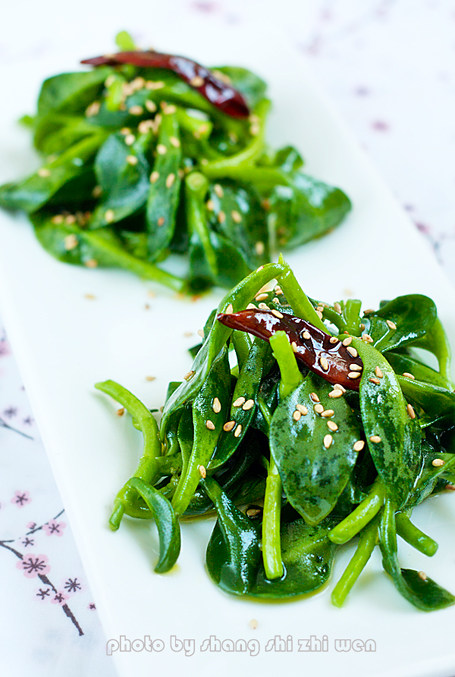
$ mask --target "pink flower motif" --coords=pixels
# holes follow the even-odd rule
[[[11,498],[11,502],[19,507],[22,507],[31,501],[30,495],[28,491],[18,491],[20,490],[16,491],[12,499]]]
[[[40,574],[46,574],[50,571],[50,567],[48,564],[48,558],[44,555],[27,554],[25,557],[16,564],[17,568],[21,569],[26,577],[31,578],[38,576]]]
[[[54,604],[63,605],[66,601],[68,598],[68,594],[67,596],[64,592],[58,591],[51,600],[51,603]]]
[[[54,535],[62,537],[63,531],[67,524],[63,522],[58,522],[53,519],[43,525],[43,529],[48,536]]]
[[[37,525],[37,523],[33,521],[30,522],[26,524],[26,526],[28,529],[33,530]]]

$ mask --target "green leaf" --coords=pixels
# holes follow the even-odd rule
[[[359,391],[362,422],[369,450],[379,475],[383,480],[389,495],[399,508],[404,504],[412,488],[421,463],[421,434],[418,420],[411,418],[407,410],[406,403],[397,378],[391,366],[379,351],[371,345],[357,338],[353,338],[351,345],[358,351],[364,366]],[[384,376],[378,379],[376,373],[378,367]]]
[[[103,83],[112,70],[108,67],[102,67],[85,72],[79,72],[65,73],[50,77],[43,82],[38,100],[38,115],[43,116],[49,113],[62,112],[71,113],[84,112],[86,107],[95,100],[102,90]]]
[[[411,294],[400,296],[385,304],[372,314],[368,314],[363,320],[366,326],[365,330],[373,339],[373,345],[381,352],[392,350],[402,346],[413,344],[431,330],[437,318],[437,310],[433,301],[426,296],[418,294]],[[396,328],[390,327],[386,321],[394,323]]]
[[[310,524],[317,524],[331,512],[348,481],[357,458],[357,454],[352,445],[361,438],[361,433],[357,420],[344,397],[330,399],[327,394],[333,389],[330,385],[309,373],[303,383],[299,386],[286,398],[279,403],[273,415],[269,436],[271,452],[278,467],[285,494],[291,504],[304,518]],[[333,416],[325,418],[315,412],[310,393],[317,393],[325,410],[333,410]],[[293,417],[297,410],[296,405],[307,407],[308,413],[296,421]],[[334,432],[330,431],[327,425],[328,420],[335,422],[339,428]],[[330,446],[326,448],[324,442],[331,435]]]

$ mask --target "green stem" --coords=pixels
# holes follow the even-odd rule
[[[331,599],[332,603],[337,607],[341,607],[350,591],[366,565],[377,543],[378,537],[378,521],[374,518],[361,533],[358,545],[354,554],[332,592]]]
[[[281,480],[273,456],[270,459],[264,499],[262,530],[262,550],[265,573],[268,579],[274,579],[283,577],[284,570],[281,555],[280,523],[281,509],[281,493],[282,489]]]
[[[377,479],[371,489],[367,497],[343,520],[329,532],[329,539],[333,542],[340,545],[349,541],[365,527],[375,516],[379,511],[384,503],[385,497],[385,486]]]
[[[345,322],[345,330],[351,335],[355,336],[359,336],[361,332],[360,327],[360,314],[362,302],[357,299],[348,299],[344,307],[342,312],[342,316]]]
[[[431,557],[435,554],[438,548],[438,543],[433,539],[422,531],[412,523],[409,517],[404,513],[398,513],[396,516],[396,521],[397,533],[408,543],[416,549],[427,556]]]
[[[280,285],[288,302],[294,310],[295,315],[309,322],[316,327],[327,333],[327,328],[317,314],[313,306],[306,295],[289,267],[285,262],[281,254],[279,258],[279,263],[287,267],[286,271],[280,276]]]
[[[303,380],[302,375],[298,367],[294,352],[284,331],[277,331],[269,340],[274,356],[279,366],[281,377],[279,389],[280,394],[280,398],[284,398],[300,385]]]

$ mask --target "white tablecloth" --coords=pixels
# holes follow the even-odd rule
[[[455,161],[454,87],[455,83],[455,2],[448,0],[332,0],[308,2],[246,0],[176,0],[166,3],[170,21],[185,23],[185,17],[198,15],[208,30],[219,29],[222,24],[256,19],[259,31],[263,22],[272,22],[284,31],[291,45],[308,59],[309,65],[422,234],[434,250],[451,279],[455,282]],[[105,654],[104,640],[94,601],[65,514],[14,359],[14,352],[0,319],[0,572],[2,599],[0,614],[1,670],[4,675],[111,677],[115,670]],[[159,6],[157,2],[103,5],[95,13],[89,2],[67,5],[48,1],[37,3],[17,2],[6,8],[0,45],[2,68],[20,58],[38,59],[57,50],[62,40],[78,40],[78,31],[87,19],[94,27],[108,21],[113,31],[126,27],[147,45],[154,34],[154,12]],[[143,18],[148,7],[149,25]]]

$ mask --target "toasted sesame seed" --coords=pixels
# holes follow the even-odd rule
[[[84,298],[88,300],[95,300],[96,298],[95,294],[87,293],[85,295],[84,293]]]
[[[339,390],[343,393],[347,392],[346,391],[346,389],[341,384],[337,383],[333,385],[334,389],[338,389]]]
[[[223,427],[223,429],[225,432],[229,432],[235,427],[236,423],[236,422],[232,420],[230,421],[225,423]]]
[[[269,306],[263,302],[262,302],[258,304],[258,308],[264,310],[270,310]]]
[[[375,312],[375,310],[370,308],[364,310],[364,315],[369,314],[371,314]]]
[[[160,227],[162,227],[164,225],[165,221],[165,217],[159,217],[157,221],[157,225]]]
[[[146,89],[151,90],[157,90],[163,88],[165,85],[165,83],[161,81],[146,81],[145,86]]]
[[[199,471],[202,478],[205,479],[206,477],[206,469],[203,465],[199,465],[198,468]]]
[[[239,223],[242,221],[242,217],[239,211],[235,210],[232,210],[231,212],[231,216],[233,220],[235,223]]]
[[[334,416],[335,412],[331,409],[326,409],[328,410],[324,410],[321,414],[322,417],[327,418]]]
[[[408,372],[404,372],[403,375],[403,376],[412,380],[415,380],[415,376],[412,374]]]
[[[348,378],[352,379],[356,379],[360,377],[361,375],[361,373],[359,372],[354,372],[352,371],[348,373]]]
[[[214,191],[219,198],[221,198],[224,196],[224,192],[222,186],[219,184],[215,184],[214,187]]]
[[[280,304],[280,301],[278,297],[274,297],[273,299],[272,297],[272,302],[276,304]]]
[[[179,148],[181,145],[180,140],[176,137],[172,136],[169,140],[171,145],[176,148]]]
[[[320,320],[324,319],[323,318],[323,316],[322,311],[317,310],[316,313]]]
[[[298,347],[296,342],[292,340],[291,345],[293,352],[298,352]]]
[[[125,408],[123,407],[119,408],[118,408],[116,412],[116,415],[120,417],[121,416],[123,416],[125,412]]]
[[[247,516],[251,518],[251,517],[255,517],[261,513],[262,512],[261,508],[248,508],[246,512]],[[253,630],[257,628],[257,621],[254,620],[250,621],[250,626]]]
[[[257,241],[255,244],[255,250],[256,252],[260,257],[263,253],[264,255],[265,247],[265,246],[263,242],[261,241]]]
[[[153,120],[144,120],[140,122],[138,126],[138,130],[140,134],[147,134],[149,131],[154,129],[154,124]]]
[[[63,215],[59,214],[52,217],[51,220],[52,223],[58,225],[62,224],[64,222],[64,218]]]
[[[68,251],[72,250],[78,246],[78,239],[76,235],[74,234],[68,234],[64,239],[64,245],[66,250]]]
[[[150,176],[150,183],[156,183],[156,182],[159,178],[159,172],[155,170],[155,171],[152,172]]]
[[[297,403],[296,405],[296,409],[303,415],[307,415],[308,411],[308,408],[304,405]]]
[[[310,394],[310,398],[314,401],[312,402],[320,402],[320,400],[317,394],[313,392],[313,393]]]
[[[90,259],[85,262],[85,266],[88,268],[96,268],[98,265],[98,261],[94,259]]]
[[[332,336],[329,340],[329,341],[331,344],[335,344],[338,343],[339,339],[336,337]]]
[[[335,399],[343,396],[343,392],[342,391],[338,389],[334,389],[333,391],[329,392],[328,397],[329,395],[329,398]]]
[[[353,357],[355,358],[359,355],[358,354],[357,350],[353,347],[352,346],[348,346],[347,348],[347,352]]]
[[[127,163],[133,166],[135,166],[138,162],[138,160],[136,156],[132,155],[128,155],[126,159]]]
[[[253,408],[255,404],[255,403],[253,399],[248,399],[243,405],[242,409],[246,411],[247,411]]]
[[[76,223],[76,219],[75,215],[71,214],[70,214],[66,216],[64,220],[67,225],[73,225]]]
[[[207,429],[212,430],[216,429],[215,428],[215,424],[209,419],[206,420],[206,425]]]
[[[374,384],[378,385],[380,384],[380,380],[374,377],[370,377],[368,380]]]
[[[157,152],[159,155],[163,155],[167,153],[167,149],[165,145],[163,144],[158,144],[156,148]]]
[[[278,296],[283,294],[283,292],[280,286],[278,285],[275,286],[275,292],[277,296],[278,294]]]
[[[260,293],[256,295],[255,299],[258,301],[262,301],[268,298],[268,293]]]
[[[44,167],[42,168],[40,168],[37,173],[39,177],[45,178],[49,177],[51,173],[49,169]]]
[[[279,311],[275,309],[272,309],[272,314],[279,319],[282,319],[284,317],[282,313]]]
[[[155,381],[157,377],[149,375],[145,377],[145,380],[149,382]]]
[[[325,448],[328,449],[331,445],[333,441],[333,438],[331,434],[328,434],[324,436],[323,443]]]
[[[215,413],[219,413],[221,410],[221,405],[220,401],[218,397],[216,397],[213,399],[212,408],[214,412]]]
[[[260,130],[260,125],[258,124],[253,124],[251,125],[250,126],[250,133],[252,136],[256,136],[259,134]]]
[[[376,444],[381,442],[381,437],[377,435],[373,435],[369,438],[371,442]]]
[[[133,145],[135,141],[135,136],[132,134],[128,134],[125,138],[124,140],[126,145],[129,146]]]
[[[342,342],[345,347],[349,346],[350,345],[352,341],[352,337],[346,337]]]
[[[293,413],[293,418],[295,421],[299,421],[302,415],[300,411],[296,410]]]
[[[442,459],[437,458],[432,461],[432,465],[435,467],[442,467],[445,463],[446,462]]]
[[[375,373],[378,378],[383,378],[383,373],[379,366],[376,366],[375,369]]]
[[[113,210],[111,209],[110,209],[106,211],[104,215],[105,219],[106,222],[109,223],[113,222],[115,218],[115,214]]]
[[[189,83],[194,87],[201,87],[204,83],[204,79],[200,76],[196,76],[192,78]]]
[[[310,333],[306,330],[302,333],[302,337],[307,340],[311,339],[311,337]]]
[[[195,371],[191,370],[184,376],[184,380],[188,381],[192,379],[195,374]]]
[[[342,312],[341,305],[337,302],[335,302],[333,306],[333,307],[336,312],[340,314]]]
[[[221,224],[225,222],[226,218],[224,211],[220,210],[217,217],[219,223]]]
[[[236,407],[240,407],[245,403],[246,399],[245,397],[241,396],[240,396],[233,402],[233,406]]]
[[[396,330],[396,325],[393,321],[389,320],[386,320],[386,323],[391,330]]]
[[[329,367],[329,365],[328,361],[326,357],[322,356],[321,358],[320,356],[319,362],[321,367],[324,371],[328,371]]]
[[[324,408],[322,404],[318,403],[314,405],[314,411],[319,414],[322,414],[324,410]]]
[[[333,432],[335,432],[338,430],[338,426],[334,421],[328,420],[327,423],[328,428]]]
[[[101,105],[99,101],[95,101],[87,107],[85,111],[85,115],[88,117],[92,117],[98,114],[98,113],[100,109]]]
[[[359,440],[355,442],[353,446],[354,451],[360,452],[364,447],[365,445],[365,441],[363,440]]]
[[[445,487],[445,489],[451,491],[455,491],[455,485],[451,483],[447,483]]]
[[[416,417],[415,411],[412,405],[408,403],[407,406],[407,411],[411,419],[417,418]]]
[[[143,107],[139,105],[132,105],[128,110],[128,111],[131,115],[138,116],[143,114]]]
[[[233,306],[230,302],[224,311],[225,314],[232,314],[233,312]]]
[[[371,343],[373,342],[373,338],[368,334],[364,333],[361,338],[365,343]]]
[[[427,574],[425,572],[421,571],[419,571],[418,573],[419,579],[420,577],[423,581],[427,580]]]
[[[170,173],[167,177],[165,183],[167,188],[171,188],[175,180],[175,175],[174,173]]]
[[[353,363],[349,365],[350,370],[355,371],[362,371],[362,367],[359,365],[355,363]]]
[[[129,129],[131,128],[125,127],[120,130],[120,133],[125,136],[129,134],[130,134],[131,130]]]
[[[209,199],[206,203],[206,206],[209,211],[214,211],[215,207],[213,200]]]
[[[156,112],[157,108],[155,102],[149,99],[145,101],[145,108],[150,112]]]
[[[364,323],[360,323],[360,330],[362,331],[364,330],[366,325]]]
[[[238,438],[241,435],[242,431],[242,425],[240,424],[238,424],[234,432],[234,437]]]

